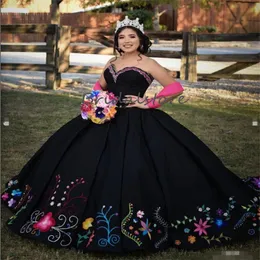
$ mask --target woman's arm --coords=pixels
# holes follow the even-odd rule
[[[97,82],[95,84],[93,88],[95,90],[106,90],[107,84],[107,83],[104,77],[104,72],[111,63],[111,61],[115,58],[111,58],[106,64],[105,67],[104,67],[101,75]]]
[[[182,86],[179,82],[173,80],[172,78],[164,68],[158,63],[154,60],[150,59],[149,62],[148,68],[151,74],[154,78],[156,80],[162,85],[164,86],[164,89],[157,93],[154,98],[148,100],[147,104],[149,108],[155,108],[159,107],[163,104],[173,99],[182,94],[184,90]]]

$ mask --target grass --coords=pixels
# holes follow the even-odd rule
[[[184,104],[180,104],[176,101],[172,104],[167,104],[162,108],[175,119],[193,132],[203,141],[218,155],[228,168],[240,176],[256,175],[259,168],[259,127],[252,127],[252,120],[258,120],[258,106],[256,102],[243,104],[226,100],[209,101],[197,100],[191,100]],[[72,118],[78,115],[80,99],[76,97],[69,97],[65,95],[50,95],[11,91],[2,91],[2,121],[9,120],[10,126],[2,126],[2,187],[12,176],[17,174],[21,168],[52,133]],[[251,259],[256,259],[259,252],[257,241],[251,241],[244,245],[238,244],[224,248],[212,249],[201,252],[181,252],[171,248],[165,252],[153,254],[130,254],[122,256],[103,254],[85,254],[79,253],[74,250],[56,249],[22,238],[10,232],[5,225],[6,219],[12,215],[5,207],[2,211],[2,245],[1,260],[30,260],[34,259],[43,260],[63,260],[67,259],[88,260],[110,259],[139,260],[147,259],[152,260],[190,260],[231,259],[222,255],[225,250],[233,251],[244,251],[248,256],[231,258],[249,260],[249,255],[256,256]]]

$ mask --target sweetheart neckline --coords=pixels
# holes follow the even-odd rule
[[[112,66],[115,64],[110,64],[107,68],[107,70],[110,66],[111,67],[116,75],[117,75],[122,71],[126,69],[129,69],[134,68],[139,70],[143,72],[148,75],[151,79],[154,79],[152,75],[148,72],[138,67],[134,66],[127,66],[117,71],[116,72],[115,66]]]

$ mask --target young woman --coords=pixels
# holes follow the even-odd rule
[[[103,124],[97,124],[84,120],[79,115],[54,133],[23,168],[20,173],[7,183],[6,188],[2,195],[2,201],[15,213],[7,222],[8,227],[19,235],[57,247],[75,248],[83,252],[96,251],[107,252],[156,251],[173,247],[189,250],[196,250],[256,238],[258,233],[258,222],[257,218],[259,179],[255,178],[241,179],[227,169],[220,160],[205,144],[186,128],[158,108],[165,102],[183,93],[183,87],[171,78],[163,67],[153,60],[145,56],[151,44],[138,20],[130,20],[126,17],[122,22],[118,22],[114,40],[115,48],[120,55],[109,61],[94,88],[114,93],[119,98],[116,116],[110,121]],[[144,94],[154,78],[165,87],[152,99],[145,98]]]

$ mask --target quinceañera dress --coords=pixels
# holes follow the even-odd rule
[[[80,251],[127,252],[140,250],[155,251],[173,247],[189,250],[196,250],[256,238],[258,234],[258,202],[259,178],[241,179],[227,169],[216,155],[199,139],[187,129],[161,110],[153,109],[125,108],[120,106],[114,119],[101,125],[82,119],[80,115],[70,121],[53,134],[22,169],[20,173],[8,182],[2,194],[2,202],[15,213],[6,223],[10,229],[21,236],[39,241],[58,248],[75,248]],[[153,79],[151,75],[136,67],[129,67],[118,71],[111,64],[104,72],[108,90],[117,96],[129,94],[143,96]]]

